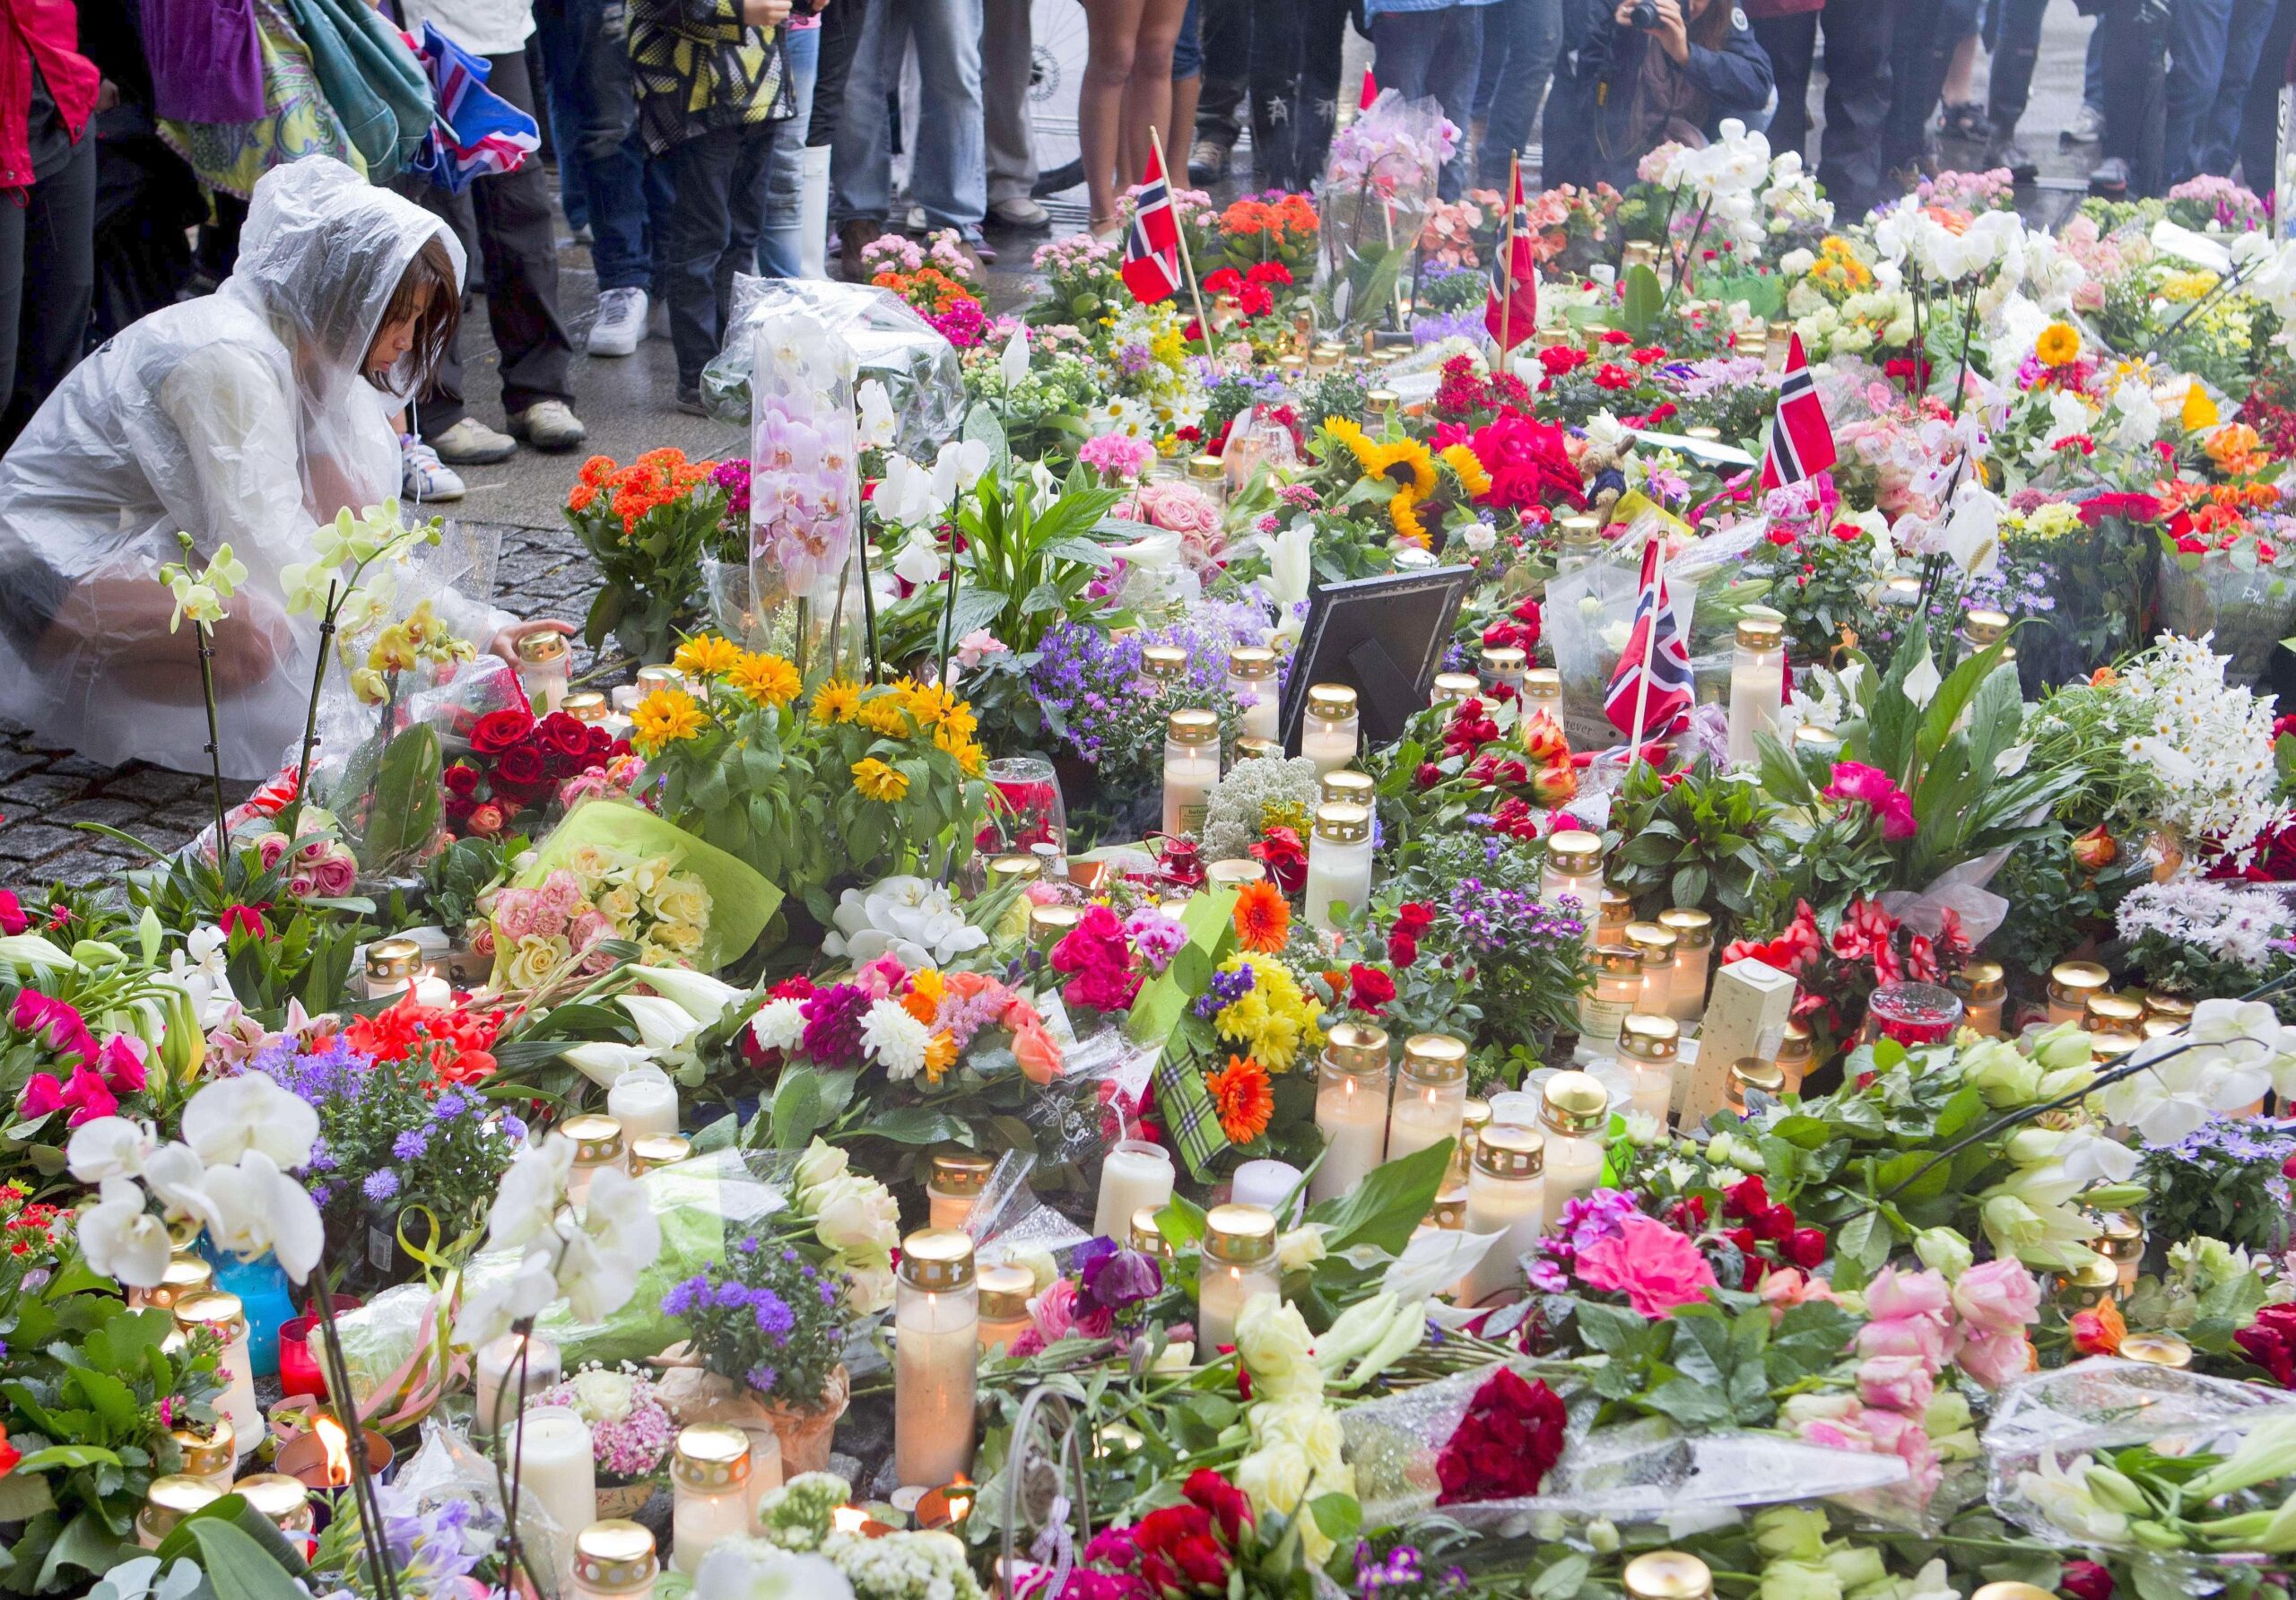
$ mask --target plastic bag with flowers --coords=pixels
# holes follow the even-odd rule
[[[1335,135],[1316,199],[1320,223],[1314,285],[1319,325],[1352,332],[1378,325],[1398,312],[1397,290],[1436,198],[1440,169],[1456,152],[1459,133],[1432,100],[1406,100],[1395,91],[1385,91],[1369,110]]]
[[[491,943],[498,984],[528,990],[572,968],[601,969],[613,960],[592,948],[605,939],[639,944],[643,963],[711,971],[748,952],[782,899],[780,892],[747,865],[634,804],[600,796],[577,805],[524,863],[514,883],[495,893],[481,943]]]
[[[731,421],[750,415],[754,328],[759,323],[796,316],[839,333],[854,353],[859,379],[874,378],[884,389],[898,433],[893,442],[905,454],[929,457],[940,443],[954,435],[961,420],[964,399],[956,350],[899,296],[878,287],[839,283],[755,278],[737,274],[732,299],[732,315],[724,345],[705,368],[701,387],[713,413]]]

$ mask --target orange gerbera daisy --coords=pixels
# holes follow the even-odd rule
[[[928,1041],[922,1071],[929,1083],[937,1086],[957,1057],[957,1047],[952,1033],[944,1030],[934,1033]]]
[[[1265,1132],[1273,1114],[1273,1095],[1268,1075],[1255,1059],[1231,1056],[1226,1067],[1206,1074],[1205,1084],[1213,1098],[1222,1129],[1233,1143],[1248,1143]]]
[[[1240,890],[1231,917],[1242,948],[1251,952],[1274,953],[1282,952],[1289,941],[1290,905],[1280,889],[1265,880],[1247,884]]]

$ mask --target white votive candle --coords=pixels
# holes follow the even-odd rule
[[[1668,985],[1666,1013],[1678,1022],[1695,1022],[1704,1014],[1715,932],[1711,914],[1697,908],[1673,908],[1659,914],[1659,925],[1675,935],[1672,972]]]
[[[1578,830],[1561,830],[1552,834],[1546,841],[1546,857],[1543,867],[1539,900],[1551,909],[1567,910],[1583,922],[1587,943],[1595,943],[1599,929],[1603,868],[1601,836]]]
[[[1173,838],[1199,832],[1221,776],[1220,727],[1217,714],[1209,710],[1185,709],[1170,712],[1166,719],[1161,819],[1163,833]]]
[[[674,1496],[672,1552],[673,1570],[688,1575],[696,1570],[710,1548],[719,1540],[745,1534],[753,1499],[750,1438],[742,1428],[721,1424],[699,1424],[679,1430],[670,1465]]]
[[[1423,1034],[1412,1037],[1405,1045],[1393,1097],[1387,1137],[1385,1159],[1393,1162],[1446,1139],[1457,1140],[1462,1130],[1466,1089],[1466,1047],[1464,1041],[1445,1034]]]
[[[256,1397],[249,1346],[249,1331],[239,1298],[226,1291],[210,1291],[187,1296],[177,1301],[171,1309],[177,1327],[187,1334],[202,1329],[215,1335],[222,1344],[218,1370],[224,1384],[223,1394],[213,1403],[231,1424],[237,1454],[251,1452],[266,1434],[264,1415]]]
[[[1500,1236],[1459,1284],[1455,1296],[1461,1306],[1473,1306],[1524,1281],[1518,1259],[1535,1245],[1543,1226],[1544,1139],[1537,1131],[1516,1126],[1493,1124],[1481,1130],[1468,1181],[1463,1224],[1465,1232]]]
[[[969,1150],[935,1152],[926,1191],[930,1228],[964,1230],[995,1166],[988,1157]]]
[[[1170,1199],[1175,1187],[1175,1170],[1170,1154],[1161,1146],[1151,1141],[1124,1140],[1110,1150],[1103,1164],[1093,1225],[1094,1235],[1120,1242],[1126,1238],[1129,1219],[1139,1209],[1161,1210]]]
[[[1644,1012],[1629,1014],[1621,1030],[1616,1065],[1629,1090],[1628,1109],[1654,1117],[1664,1128],[1671,1108],[1680,1029],[1671,1017]]]
[[[911,1234],[903,1242],[894,1315],[895,1374],[895,1475],[900,1486],[930,1489],[948,1484],[972,1465],[978,1311],[972,1246],[970,1237],[955,1230],[929,1230]]]
[[[1280,702],[1277,691],[1279,658],[1276,651],[1262,647],[1239,647],[1231,650],[1225,687],[1239,707],[1239,736],[1277,741],[1281,736]]]
[[[1301,726],[1300,755],[1315,761],[1318,775],[1353,764],[1357,752],[1359,721],[1357,698],[1353,689],[1335,683],[1311,686]]]
[[[1605,1136],[1609,1115],[1609,1096],[1599,1083],[1585,1073],[1560,1072],[1548,1078],[1543,1091],[1542,1132],[1545,1141],[1544,1155],[1544,1227],[1552,1230],[1569,1200],[1591,1191],[1599,1181],[1605,1158]]]
[[[1283,1218],[1288,1202],[1296,1213],[1302,1170],[1288,1162],[1272,1159],[1261,1159],[1245,1162],[1237,1169],[1231,1186],[1233,1203],[1258,1206]]]
[[[510,1334],[499,1336],[475,1352],[476,1398],[471,1431],[474,1438],[490,1438],[498,1427],[514,1422],[521,1408],[521,1395],[533,1395],[559,1382],[562,1370],[559,1347],[543,1335]],[[521,1352],[526,1355],[523,1374],[520,1369]]]
[[[630,1068],[616,1079],[607,1096],[607,1114],[620,1125],[625,1144],[640,1137],[677,1134],[679,1124],[679,1105],[675,1086],[668,1074],[657,1065],[647,1064]]]
[[[594,1522],[577,1537],[571,1600],[648,1600],[654,1590],[658,1570],[652,1532],[641,1525],[623,1518]]]
[[[1727,761],[1733,766],[1749,765],[1758,758],[1757,735],[1773,732],[1783,700],[1785,661],[1781,621],[1767,616],[1748,616],[1737,623],[1731,674],[1727,728]]]
[[[1198,1313],[1195,1329],[1196,1347],[1207,1361],[1215,1358],[1219,1346],[1234,1344],[1236,1323],[1245,1304],[1256,1295],[1280,1293],[1280,1271],[1275,1256],[1275,1220],[1263,1208],[1232,1204],[1213,1208],[1206,1215],[1198,1278]]]
[[[1315,1122],[1325,1141],[1325,1152],[1310,1181],[1310,1200],[1318,1202],[1352,1192],[1384,1159],[1388,1110],[1388,1039],[1384,1030],[1368,1024],[1341,1023],[1331,1028],[1319,1065]]]
[[[1321,804],[1315,813],[1305,892],[1305,914],[1310,926],[1322,932],[1332,932],[1344,917],[1361,915],[1370,900],[1373,862],[1370,812],[1362,805],[1341,802]]]
[[[560,1587],[565,1587],[572,1576],[576,1538],[597,1518],[594,1448],[590,1429],[571,1408],[543,1405],[526,1410],[511,1427],[511,1448],[520,1464],[522,1490],[554,1523],[544,1547]]]
[[[597,1172],[610,1167],[619,1169],[624,1166],[625,1148],[621,1124],[611,1116],[587,1114],[568,1118],[558,1129],[559,1134],[573,1142],[576,1152],[568,1175],[567,1202],[578,1212],[586,1206],[589,1189]]]

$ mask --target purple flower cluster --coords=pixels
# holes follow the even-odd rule
[[[1421,314],[1413,318],[1411,332],[1414,346],[1421,347],[1454,338],[1474,341],[1484,338],[1486,334],[1481,312],[1470,309]]]
[[[285,1039],[256,1056],[252,1065],[307,1102],[317,1108],[331,1100],[359,1097],[374,1062],[351,1047],[346,1037],[337,1033],[317,1050],[300,1052]]]
[[[872,1000],[858,985],[835,984],[822,987],[804,1002],[801,1010],[805,1022],[801,1041],[804,1053],[816,1063],[840,1067],[859,1064],[863,1018]]]
[[[1194,1001],[1192,1009],[1198,1017],[1209,1020],[1248,994],[1255,981],[1255,975],[1249,963],[1244,963],[1232,972],[1213,972],[1205,993]]]
[[[1570,903],[1550,909],[1528,891],[1491,887],[1475,878],[1466,878],[1456,884],[1450,892],[1448,909],[1466,944],[1485,955],[1504,952],[1526,955],[1562,948],[1584,939],[1585,925]]]
[[[1356,1547],[1356,1592],[1368,1597],[1387,1590],[1414,1589],[1431,1581],[1423,1569],[1421,1552],[1411,1545],[1398,1545],[1383,1560],[1369,1542],[1359,1542]],[[1437,1597],[1465,1596],[1470,1587],[1462,1568],[1453,1566],[1422,1592]]]

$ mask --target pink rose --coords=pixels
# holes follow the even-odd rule
[[[117,1093],[134,1093],[144,1088],[147,1079],[147,1072],[140,1041],[128,1035],[116,1035],[105,1044],[99,1058],[99,1068],[109,1087]]]
[[[909,978],[908,970],[898,957],[888,952],[861,968],[857,973],[854,981],[874,998],[889,998],[904,987]]]
[[[491,959],[494,953],[495,943],[493,927],[491,923],[483,921],[476,925],[469,936],[473,954],[483,959]]]
[[[1616,1233],[1578,1252],[1576,1265],[1580,1280],[1595,1289],[1624,1292],[1633,1310],[1645,1317],[1665,1317],[1682,1305],[1699,1303],[1718,1283],[1710,1265],[1691,1239],[1651,1218],[1635,1213],[1623,1218]]]
[[[1866,1288],[1865,1298],[1868,1317],[1877,1321],[1924,1315],[1944,1318],[1951,1301],[1950,1290],[1942,1274],[1931,1269],[1914,1274],[1893,1267],[1884,1267]]]
[[[1076,1321],[1075,1303],[1079,1291],[1074,1280],[1058,1278],[1029,1303],[1035,1327],[1048,1344],[1065,1336],[1074,1328]]]
[[[325,833],[305,831],[296,844],[297,858],[305,863],[315,862],[328,853],[335,842]]]
[[[535,934],[537,898],[534,891],[522,888],[510,888],[503,891],[498,899],[493,916],[493,923],[500,931],[502,936],[514,943]]]
[[[67,1125],[75,1128],[87,1121],[116,1115],[119,1109],[117,1100],[100,1077],[83,1064],[76,1068],[63,1091],[62,1103],[74,1108]]]
[[[64,1085],[58,1078],[49,1073],[35,1073],[27,1082],[21,1094],[16,1112],[20,1117],[28,1120],[47,1116],[64,1106]]]
[[[1918,830],[1909,796],[1881,770],[1858,762],[1843,761],[1833,765],[1831,782],[1822,792],[1825,797],[1866,804],[1882,823],[1883,838],[1893,841],[1912,838]]]
[[[1863,1426],[1868,1413],[1859,1411],[1838,1419],[1814,1419],[1800,1423],[1798,1432],[1805,1441],[1822,1448],[1862,1454],[1875,1453],[1876,1444],[1874,1436]]]
[[[1926,1409],[1935,1393],[1931,1370],[1918,1356],[1881,1356],[1869,1358],[1860,1363],[1856,1375],[1861,1399],[1868,1407],[1879,1407],[1917,1415]]]
[[[289,878],[286,884],[286,891],[290,897],[298,900],[309,899],[315,892],[317,883],[309,872],[298,872]]]
[[[570,872],[561,869],[549,873],[539,892],[539,906],[561,926],[574,916],[582,900],[579,884]],[[554,928],[544,931],[555,932]]]
[[[1062,1067],[1062,1055],[1058,1045],[1039,1023],[1030,1023],[1014,1030],[1013,1041],[1013,1052],[1026,1078],[1039,1086],[1049,1085],[1059,1074]]]
[[[263,835],[254,842],[261,867],[267,872],[276,866],[288,852],[291,842],[283,832],[274,830]]]
[[[1947,1353],[1946,1332],[1939,1321],[1928,1317],[1908,1317],[1870,1321],[1858,1332],[1857,1349],[1860,1358],[1902,1357],[1917,1359],[1932,1369],[1942,1363]]]
[[[1877,1452],[1897,1455],[1909,1468],[1909,1488],[1923,1505],[1934,1495],[1942,1479],[1943,1470],[1933,1444],[1918,1419],[1887,1411],[1868,1410],[1862,1418],[1871,1434]]]
[[[2013,1258],[2000,1258],[1967,1269],[1952,1286],[1952,1303],[1972,1333],[2022,1336],[2024,1328],[2038,1317],[2040,1299],[2038,1277]]]
[[[356,859],[345,852],[330,855],[320,860],[311,870],[312,880],[319,895],[327,898],[339,898],[349,894],[356,885],[357,865]]]
[[[1955,1355],[1955,1363],[1989,1390],[1996,1390],[2031,1369],[2032,1347],[2022,1334],[1980,1331],[1974,1334]]]

